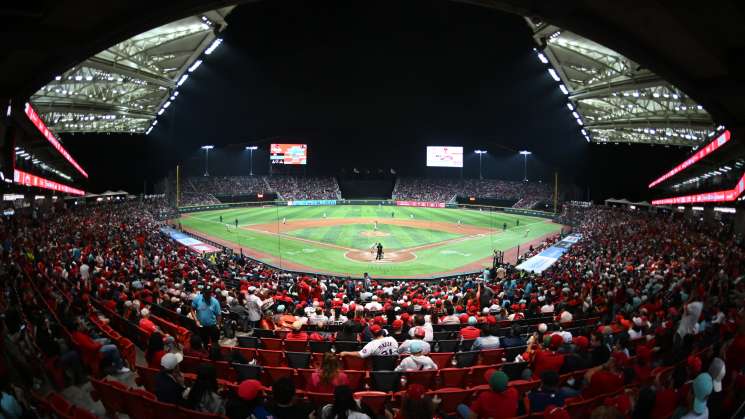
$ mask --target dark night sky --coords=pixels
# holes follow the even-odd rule
[[[223,43],[179,89],[180,95],[150,135],[63,135],[64,142],[92,176],[88,190],[122,189],[140,193],[145,180],[149,185],[181,162],[192,175],[202,171],[203,157],[198,146],[212,143],[218,147],[210,156],[211,174],[248,174],[248,155],[241,145],[256,144],[264,149],[254,154],[255,172],[267,171],[268,138],[281,137],[309,143],[308,173],[335,174],[342,168],[394,168],[401,174],[460,176],[458,169],[427,170],[424,163],[425,145],[463,145],[466,151],[464,177],[476,177],[479,163],[472,149],[485,147],[490,153],[484,161],[485,176],[512,179],[522,179],[522,161],[516,150],[533,150],[528,170],[530,179],[549,179],[556,169],[563,180],[571,180],[597,200],[608,196],[646,198],[644,184],[684,158],[685,150],[661,147],[587,144],[565,105],[566,99],[531,49],[535,46],[523,18],[465,4],[441,0],[357,2],[285,0],[247,4],[236,8],[229,17]]]

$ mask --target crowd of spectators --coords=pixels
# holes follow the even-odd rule
[[[400,177],[393,191],[393,198],[403,200],[415,200],[433,202],[447,202],[458,196],[486,198],[515,201],[518,206],[524,208],[531,208],[540,202],[551,199],[551,191],[547,184],[535,182],[508,181],[493,179],[482,179],[426,178]]]
[[[328,199],[341,199],[341,193],[337,182],[334,177],[304,177],[281,175],[265,177],[272,190],[277,193],[281,200],[305,200]]]
[[[396,368],[405,371],[433,369],[434,325],[459,325],[458,336],[478,350],[524,347],[511,361],[525,362],[521,377],[541,384],[526,394],[528,407],[504,371],[486,371],[486,385],[472,401],[457,407],[461,417],[510,418],[528,409],[568,418],[564,405],[612,393],[592,414],[600,418],[728,417],[745,399],[745,340],[743,264],[745,257],[727,224],[706,224],[676,216],[593,207],[573,213],[581,240],[543,274],[530,274],[507,266],[475,275],[432,281],[355,280],[287,273],[232,253],[218,253],[206,259],[175,244],[159,233],[159,203],[127,203],[72,208],[4,218],[0,228],[3,250],[0,278],[3,344],[0,372],[2,379],[3,413],[27,411],[33,403],[29,395],[54,368],[43,368],[52,358],[69,370],[68,384],[84,380],[76,350],[82,343],[102,353],[108,374],[132,374],[119,353],[86,319],[91,315],[107,321],[93,301],[151,333],[147,363],[160,369],[155,382],[155,396],[162,401],[234,417],[307,417],[314,409],[322,417],[371,417],[370,410],[356,401],[339,365],[339,359],[398,354],[406,356]],[[232,391],[220,391],[208,362],[188,387],[178,367],[184,354],[213,356],[224,311],[244,315],[250,326],[285,333],[285,340],[360,340],[363,349],[326,355],[308,389],[334,393],[332,404],[313,406],[298,400],[292,379],[277,380],[272,387],[272,397],[264,400],[261,382],[245,379]],[[193,318],[198,328],[190,344],[181,347],[149,321],[154,306]],[[429,389],[415,383],[407,386],[400,408],[387,414],[403,418],[421,417],[416,412],[434,416],[440,399],[426,394]],[[518,320],[550,316],[538,326],[519,327]],[[54,314],[45,311],[39,299],[56,302]],[[559,374],[582,372],[572,381],[559,382]],[[499,326],[514,325],[507,336],[499,336]],[[76,337],[75,343],[64,340],[64,330]]]
[[[180,206],[220,204],[219,198],[226,196],[232,197],[257,193],[277,193],[279,199],[288,200],[306,200],[341,199],[341,194],[336,179],[332,177],[308,177],[281,175],[271,176],[212,176],[190,177],[185,180],[180,202]]]

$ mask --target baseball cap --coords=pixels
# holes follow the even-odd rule
[[[168,353],[162,356],[160,363],[162,367],[167,370],[173,370],[183,359],[183,355],[180,353]]]
[[[577,347],[581,348],[585,348],[589,345],[589,341],[587,337],[583,336],[578,336],[573,338],[573,342]]]
[[[423,350],[423,344],[419,341],[412,341],[409,345],[409,346],[410,353],[414,354],[417,353],[421,353]]]
[[[497,392],[501,392],[505,390],[507,386],[509,379],[505,373],[501,371],[495,371],[489,378],[489,385],[492,390]]]
[[[700,373],[694,380],[692,385],[694,393],[693,411],[698,414],[703,414],[707,407],[707,399],[713,389],[713,381],[711,377],[708,373]]]
[[[713,384],[713,389],[716,393],[722,391],[722,380],[726,373],[726,368],[724,363],[722,359],[718,358],[714,358],[711,362],[710,366],[708,371],[712,378]]]
[[[420,327],[416,327],[414,330],[414,336],[423,338],[426,334],[424,328]]]
[[[702,366],[702,362],[700,358],[696,356],[692,355],[687,358],[687,364],[688,366],[691,370],[692,374],[697,374],[701,372]]]
[[[285,311],[285,306],[283,305],[279,305],[277,308],[277,312],[281,313]]]
[[[382,328],[379,325],[375,324],[370,327],[370,329],[371,333],[376,336],[380,334],[382,332]]]
[[[468,324],[472,326],[477,324],[477,318],[474,316],[470,316],[468,319]]]
[[[238,388],[238,395],[241,399],[249,401],[254,400],[262,391],[262,387],[261,383],[257,380],[253,379],[248,379],[241,382]]]
[[[561,335],[557,334],[552,334],[549,343],[549,347],[554,350],[560,347],[564,341]]]
[[[393,321],[392,324],[393,329],[399,329],[403,327],[403,322],[401,319],[397,319]]]

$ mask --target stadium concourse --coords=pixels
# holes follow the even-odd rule
[[[745,288],[742,269],[745,256],[725,224],[704,225],[679,214],[660,214],[599,207],[565,209],[563,216],[583,238],[543,274],[533,274],[505,266],[476,275],[431,281],[382,281],[367,277],[360,281],[282,272],[236,254],[220,252],[203,257],[173,242],[160,232],[163,216],[173,213],[162,201],[136,201],[20,210],[0,226],[3,248],[1,308],[3,313],[2,416],[14,418],[54,411],[65,417],[125,414],[132,418],[209,417],[402,417],[580,417],[607,418],[730,417],[745,399],[745,324],[742,311]],[[556,240],[550,239],[533,251],[538,252]],[[56,392],[45,399],[37,396],[46,391]]]

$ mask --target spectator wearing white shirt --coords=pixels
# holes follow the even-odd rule
[[[409,348],[411,355],[401,361],[394,371],[405,371],[438,370],[437,364],[428,356],[423,353],[424,346],[422,341],[414,341],[409,346]]]
[[[340,353],[340,357],[349,356],[361,358],[366,358],[372,356],[389,356],[397,354],[398,342],[393,337],[384,335],[382,327],[376,324],[370,327],[370,331],[375,338],[369,342],[359,351],[344,351]]]
[[[315,312],[315,313],[310,315],[309,318],[308,323],[311,325],[322,325],[327,323],[328,322],[328,318],[327,316],[323,314],[323,309],[322,311],[321,307],[316,307]]]
[[[426,334],[424,328],[420,327],[414,327],[414,335],[413,339],[408,339],[401,344],[398,349],[398,353],[401,354],[411,353],[411,346],[414,342],[418,342],[422,344],[422,354],[426,355],[430,353],[431,349],[430,344],[423,340]]]
[[[433,328],[431,323],[425,321],[425,317],[421,315],[416,315],[414,318],[414,326],[420,327],[424,329],[425,333],[424,341],[431,342],[434,340],[434,333]],[[409,329],[409,335],[414,338],[414,334],[416,327]]]

